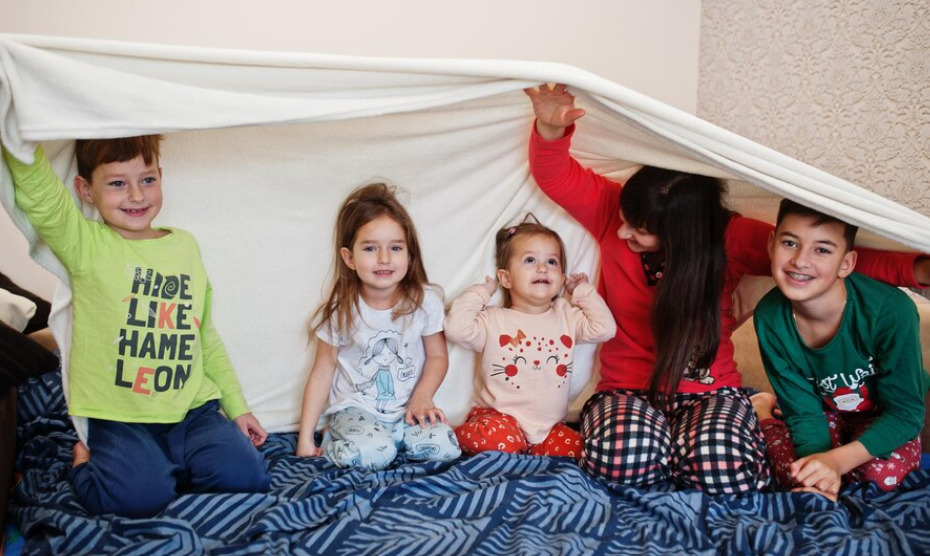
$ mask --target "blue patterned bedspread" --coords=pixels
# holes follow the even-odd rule
[[[18,467],[24,475],[13,494],[9,511],[26,538],[24,554],[298,554],[374,555],[533,554],[665,554],[688,555],[747,554],[800,554],[897,555],[930,553],[930,474],[924,471],[912,474],[896,493],[884,494],[872,485],[844,489],[838,505],[812,494],[761,494],[708,497],[696,491],[675,491],[668,487],[640,489],[610,485],[589,478],[572,462],[562,458],[518,456],[490,453],[448,464],[401,463],[378,473],[337,469],[320,458],[305,460],[293,456],[295,435],[272,435],[262,450],[273,471],[270,494],[182,495],[157,517],[143,520],[88,515],[75,499],[66,477],[76,436],[65,416],[59,375],[52,373],[21,387]]]

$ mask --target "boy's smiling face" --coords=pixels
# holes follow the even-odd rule
[[[102,164],[93,170],[90,182],[80,176],[75,177],[75,187],[83,201],[95,206],[104,221],[115,231],[123,237],[130,240],[151,239],[165,235],[151,228],[151,224],[162,207],[161,173],[157,160],[153,159],[151,164],[146,164],[140,155],[128,161]]]
[[[772,274],[779,289],[793,304],[826,301],[831,293],[839,291],[845,296],[841,280],[853,271],[857,257],[855,251],[848,251],[844,234],[845,227],[842,223],[830,222],[815,225],[817,218],[809,215],[787,214],[770,237],[769,248]]]

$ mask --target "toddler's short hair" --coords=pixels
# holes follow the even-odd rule
[[[116,162],[123,162],[131,160],[141,155],[146,165],[151,164],[153,160],[157,163],[160,156],[160,143],[164,137],[159,134],[123,138],[80,140],[76,142],[76,155],[78,166],[78,175],[90,182],[94,170],[101,165]]]

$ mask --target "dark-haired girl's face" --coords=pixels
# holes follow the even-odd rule
[[[621,211],[620,216],[623,223],[617,233],[619,238],[626,241],[631,251],[635,253],[657,252],[662,250],[661,240],[657,234],[649,233],[645,228],[638,228],[628,224]]]

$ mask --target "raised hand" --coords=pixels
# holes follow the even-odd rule
[[[536,117],[536,129],[542,138],[548,140],[555,140],[562,137],[566,128],[585,115],[585,111],[574,106],[575,97],[568,92],[566,84],[558,84],[551,86],[547,84],[542,84],[537,89],[529,88],[523,90],[531,100]]]
[[[487,293],[489,298],[494,295],[497,290],[498,286],[496,281],[490,277],[486,277],[484,284],[482,284],[484,288]]]
[[[587,274],[582,272],[583,273],[574,273],[569,276],[565,283],[565,290],[568,295],[572,295],[574,291],[577,286],[583,283],[588,283],[588,278]]]

